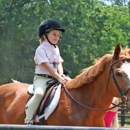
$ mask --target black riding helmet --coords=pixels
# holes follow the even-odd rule
[[[38,34],[40,38],[41,38],[43,34],[44,34],[46,38],[51,45],[53,45],[49,40],[46,34],[48,32],[52,30],[60,30],[62,32],[66,31],[61,27],[61,26],[59,22],[53,19],[48,19],[44,21],[39,25]],[[54,46],[55,46],[55,45],[54,44]]]

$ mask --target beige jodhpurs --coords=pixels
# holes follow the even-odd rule
[[[32,120],[35,113],[37,109],[39,104],[40,104],[40,102],[43,97],[47,87],[46,82],[50,80],[51,80],[51,79],[43,77],[36,75],[35,75],[33,83],[35,91],[35,92],[33,96],[30,100],[28,104],[28,107],[25,112],[26,113],[26,117],[24,122],[26,123],[31,122],[33,123],[33,120]]]

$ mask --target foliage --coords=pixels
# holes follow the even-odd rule
[[[72,78],[76,76],[80,71],[80,70],[89,66],[93,64],[94,59],[98,58],[114,49],[115,45],[119,42],[125,47],[127,46],[130,47],[130,12],[128,6],[105,6],[100,2],[96,0],[33,0],[21,0],[17,1],[11,0],[0,0],[0,11],[1,15],[0,20],[0,31],[1,35],[0,40],[0,50],[1,54],[0,56],[1,66],[0,64],[1,73],[0,84],[11,82],[11,78],[16,79],[22,82],[32,83],[33,78],[34,74],[35,64],[33,59],[35,50],[39,44],[38,41],[39,40],[37,32],[39,24],[44,20],[49,18],[53,18],[59,21],[66,30],[61,36],[60,40],[58,44],[61,51],[61,56],[63,57],[64,61],[63,65],[68,69]]]

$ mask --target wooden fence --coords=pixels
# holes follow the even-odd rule
[[[120,108],[118,112],[118,117],[120,125],[124,127],[125,125],[129,125],[130,127],[130,113],[126,112],[126,110],[122,108]]]

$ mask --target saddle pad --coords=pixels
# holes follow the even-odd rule
[[[61,90],[61,86],[63,85],[59,84],[56,90],[54,97],[51,102],[45,109],[44,114],[39,116],[36,116],[36,120],[35,118],[36,122],[39,122],[40,119],[44,117],[46,121],[47,119],[55,109],[57,106],[60,98]]]
[[[32,83],[31,86],[30,84],[27,90],[28,93],[32,95],[34,94],[34,88]]]

